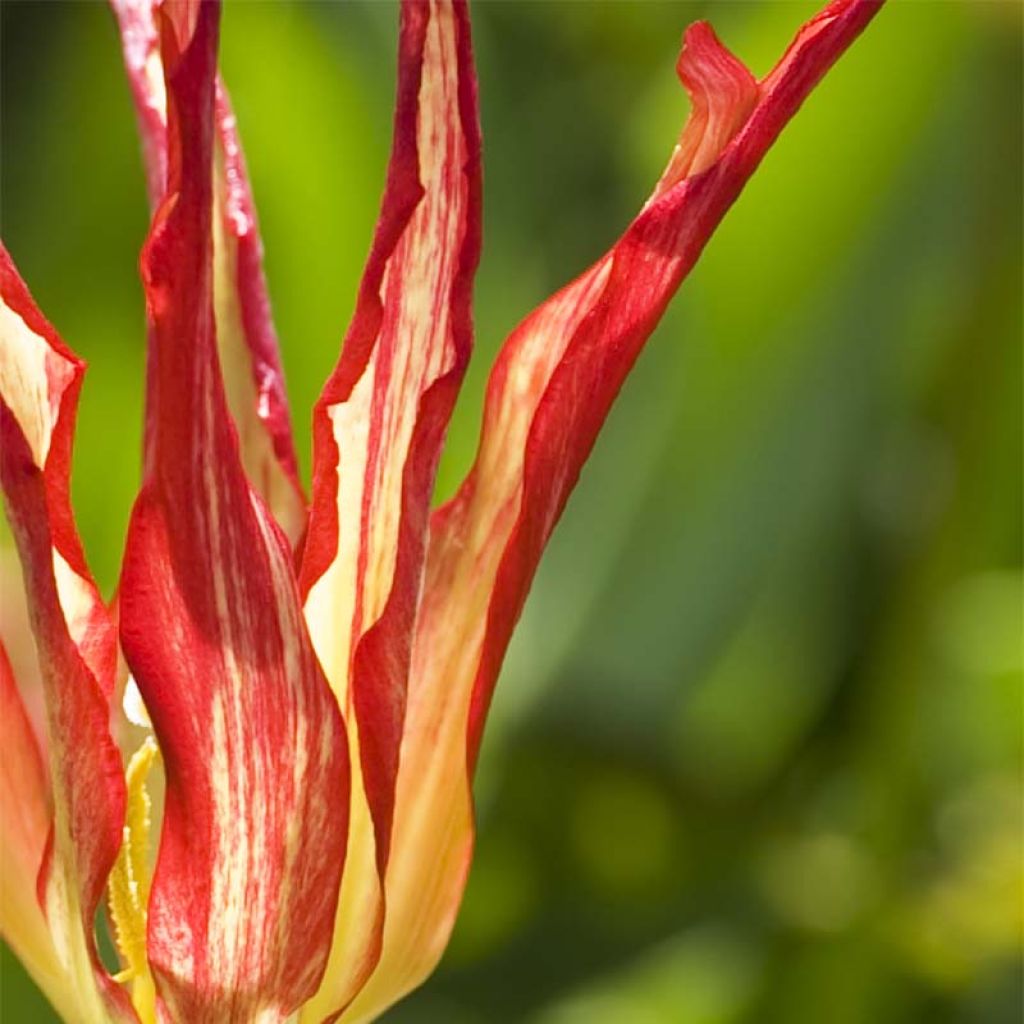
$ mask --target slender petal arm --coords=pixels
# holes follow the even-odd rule
[[[262,496],[292,544],[297,544],[305,528],[306,506],[299,480],[283,374],[262,265],[262,244],[236,122],[224,84],[217,80],[214,180],[214,289],[218,348],[230,412],[238,432],[243,464],[251,483]],[[137,115],[151,206],[155,208],[165,193],[167,159],[167,102],[156,22],[157,0],[111,0],[119,25],[126,68]],[[147,438],[151,440],[152,420],[147,416]]]
[[[440,449],[471,347],[470,290],[480,248],[480,140],[467,11],[461,0],[403,3],[400,20],[398,90],[393,147],[381,214],[341,358],[318,403],[314,419],[314,494],[301,578],[307,616],[320,658],[347,716],[352,750],[356,752],[351,862],[343,885],[332,964],[322,993],[305,1014],[313,1020],[344,1007],[376,958],[380,923],[380,881],[386,869],[414,625],[421,590],[429,510]]]
[[[471,536],[470,549],[501,555],[496,561],[469,722],[468,751],[470,765],[475,760],[486,710],[500,663],[542,551],[620,387],[668,303],[717,226],[778,135],[808,94],[879,9],[882,0],[835,0],[801,29],[779,64],[760,84],[719,42],[708,25],[700,23],[688,30],[677,70],[692,99],[695,129],[688,124],[666,171],[645,208],[606,257],[529,317],[509,339],[491,376],[478,461],[461,492],[435,519],[439,561],[452,559],[451,538]]]
[[[53,817],[38,878],[39,896],[66,987],[55,1000],[76,1007],[81,1020],[91,1021],[134,1020],[127,998],[100,964],[92,926],[106,880],[120,845],[126,795],[120,756],[111,734],[109,721],[116,657],[116,631],[88,570],[73,521],[69,492],[71,452],[77,399],[85,367],[41,315],[5,248],[0,244],[0,473],[6,510],[19,553],[44,692]],[[17,714],[22,709],[10,679],[5,680],[4,747],[5,773],[16,756],[28,788],[42,785],[27,721]],[[38,828],[38,799],[33,808],[24,807],[26,828]],[[20,834],[17,841],[35,847],[39,835]]]
[[[865,26],[880,5],[872,0],[836,0],[802,28],[778,67],[760,83],[720,44],[707,24],[694,25],[687,33],[678,71],[691,97],[692,115],[652,196],[617,244],[595,265],[531,314],[508,339],[491,374],[476,465],[455,498],[432,517],[425,584],[417,627],[395,809],[383,950],[378,968],[344,1021],[366,1021],[429,973],[447,942],[471,856],[473,827],[469,782],[493,685],[541,553],[624,378],[684,276],[772,142],[819,79]]]
[[[148,955],[165,1019],[190,1024],[243,1024],[284,1020],[317,989],[327,960],[347,833],[347,754],[343,724],[306,632],[288,543],[243,472],[236,434],[230,423],[214,337],[212,244],[215,71],[219,9],[213,2],[163,5],[160,35],[168,101],[168,186],[141,258],[152,347],[152,447],[144,482],[130,522],[120,593],[122,645],[161,744],[166,776],[165,811],[148,915]]]

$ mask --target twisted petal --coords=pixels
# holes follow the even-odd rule
[[[351,747],[359,753],[353,797],[352,859],[344,881],[331,967],[322,993],[306,1013],[314,1021],[344,1006],[373,965],[378,951],[382,907],[380,885],[387,863],[414,624],[421,590],[428,514],[440,448],[471,346],[470,297],[480,243],[480,144],[467,12],[462,1],[406,2],[401,9],[398,93],[393,145],[383,206],[342,356],[318,403],[314,421],[314,495],[302,574],[307,619],[331,684],[347,713]]]
[[[284,379],[262,265],[262,249],[253,201],[235,119],[223,82],[217,82],[214,176],[214,289],[218,351],[231,415],[238,431],[242,461],[249,479],[293,544],[297,543],[305,527],[305,500],[299,483]],[[165,192],[167,161],[167,101],[156,21],[157,0],[111,0],[120,28],[124,58],[137,115],[151,205],[155,208]],[[151,445],[152,417],[147,417],[147,448]]]
[[[4,662],[4,771],[24,773],[24,802],[20,801],[18,830],[11,838],[8,855],[17,859],[18,874],[39,868],[39,895],[49,927],[54,958],[64,976],[62,992],[53,981],[53,960],[26,907],[24,920],[30,931],[11,937],[17,949],[27,942],[35,952],[36,969],[47,977],[42,986],[61,1007],[70,999],[84,1020],[135,1019],[126,999],[99,963],[92,926],[104,886],[120,845],[125,803],[121,759],[108,727],[116,658],[116,632],[87,567],[73,521],[69,492],[71,452],[77,399],[85,367],[41,315],[5,248],[0,244],[0,473],[6,509],[22,564],[26,595],[45,697],[53,815],[42,868],[38,867],[42,777],[31,732]],[[5,817],[11,805],[5,796]]]
[[[491,374],[476,465],[454,499],[432,517],[425,584],[417,628],[396,797],[382,954],[377,970],[344,1020],[367,1020],[430,973],[447,940],[466,876],[473,834],[469,780],[494,682],[541,553],[626,374],[684,276],[768,148],[819,79],[869,21],[879,6],[874,0],[836,0],[802,28],[777,68],[760,83],[719,43],[708,25],[696,24],[687,33],[678,69],[694,111],[651,198],[617,244],[596,264],[526,318],[507,341]]]
[[[149,910],[147,951],[166,1018],[192,1024],[283,1020],[316,990],[326,965],[347,833],[347,758],[344,727],[306,632],[286,539],[245,476],[222,385],[214,334],[212,238],[216,55],[219,7],[205,2],[162,6],[160,33],[168,106],[168,184],[143,253],[142,268],[151,327],[151,448],[143,487],[131,516],[121,588],[121,643],[153,722],[166,768],[166,803]]]

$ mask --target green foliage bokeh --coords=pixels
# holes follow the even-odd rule
[[[1004,1022],[1020,1007],[1021,365],[1021,12],[1014,2],[892,2],[818,89],[757,172],[656,332],[612,416],[547,555],[499,685],[478,782],[480,843],[453,946],[434,979],[387,1018],[399,1024],[652,1024]],[[472,458],[486,371],[502,338],[529,309],[602,253],[639,207],[674,142],[687,106],[673,70],[681,29],[703,16],[758,75],[770,68],[813,3],[603,2],[478,3],[473,10],[485,145],[485,252],[477,286],[477,350],[451,431],[438,491],[449,494]],[[112,592],[139,468],[144,325],[136,258],[148,224],[134,124],[112,17],[103,3],[7,3],[2,15],[2,235],[43,310],[89,365],[75,453],[74,503],[88,554],[106,592]],[[223,59],[253,178],[303,468],[308,479],[308,412],[337,355],[376,216],[390,139],[396,17],[392,4],[235,2],[224,11]],[[47,1010],[4,948],[0,1008],[6,1020],[46,1021]]]

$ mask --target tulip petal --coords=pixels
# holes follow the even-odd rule
[[[297,544],[305,528],[306,504],[299,480],[283,374],[262,265],[262,245],[236,122],[223,82],[217,82],[214,188],[214,287],[218,350],[230,411],[238,432],[243,464],[250,481],[263,498],[293,545]],[[111,0],[120,28],[124,58],[137,115],[151,205],[155,208],[164,193],[167,158],[166,94],[156,22],[157,0]],[[152,419],[147,413],[147,439],[152,435]]]
[[[7,513],[19,553],[45,697],[48,746],[54,815],[42,868],[38,862],[38,799],[17,842],[27,844],[18,856],[37,860],[39,891],[56,958],[68,987],[60,1001],[70,998],[84,1020],[135,1019],[127,999],[100,964],[92,926],[120,841],[126,797],[120,756],[111,735],[109,720],[116,659],[116,631],[88,570],[73,521],[69,491],[71,451],[77,398],[85,368],[41,315],[5,248],[0,244],[0,472]],[[16,758],[26,786],[42,785],[34,760],[30,724],[17,713],[21,706],[6,680],[4,702],[17,701],[5,718],[4,759]]]
[[[67,1017],[73,1002],[36,894],[36,884],[50,826],[52,810],[49,805],[48,782],[41,753],[27,713],[21,700],[6,651],[0,643],[0,748],[3,752],[0,762],[0,861],[0,932],[40,988],[63,1016]]]
[[[641,213],[605,257],[528,317],[505,343],[490,380],[476,465],[455,498],[432,516],[425,583],[417,629],[396,799],[382,956],[375,972],[343,1021],[367,1021],[429,974],[446,944],[468,870],[474,837],[469,782],[493,685],[539,558],[621,383],[678,285],[765,152],[814,85],[867,23],[880,5],[866,0],[837,0],[802,28],[778,67],[760,84],[719,42],[706,24],[688,30],[679,69],[694,110],[662,179]]]
[[[166,793],[161,837],[148,914],[147,947],[164,1019],[193,1024],[283,1020],[316,990],[327,962],[347,832],[347,756],[344,727],[306,631],[287,540],[246,478],[225,398],[214,335],[212,233],[218,4],[194,2],[161,7],[161,44],[168,99],[168,186],[143,252],[142,269],[150,321],[153,435],[145,480],[131,517],[120,591],[121,644],[153,723],[165,765]]]
[[[471,348],[471,287],[480,247],[480,142],[467,13],[464,3],[435,0],[429,3],[407,2],[401,7],[398,92],[393,147],[380,218],[341,358],[317,405],[314,421],[314,492],[301,579],[306,598],[306,613],[322,664],[347,715],[356,773],[352,859],[343,887],[332,966],[316,1004],[306,1012],[311,1020],[344,1006],[375,960],[381,906],[355,908],[386,869],[414,625],[421,589],[429,509],[440,449]]]

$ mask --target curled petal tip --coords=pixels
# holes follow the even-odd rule
[[[744,125],[754,108],[760,95],[758,83],[746,66],[723,45],[709,23],[701,21],[690,25],[684,35],[676,71],[691,100],[691,112],[667,167],[654,193],[653,200],[688,176],[703,172],[718,159],[725,147]]]
[[[717,89],[733,90],[739,87],[756,86],[756,81],[743,62],[727,49],[708,22],[700,21],[690,25],[685,32],[676,68],[678,76],[692,98],[698,95],[711,94]]]

